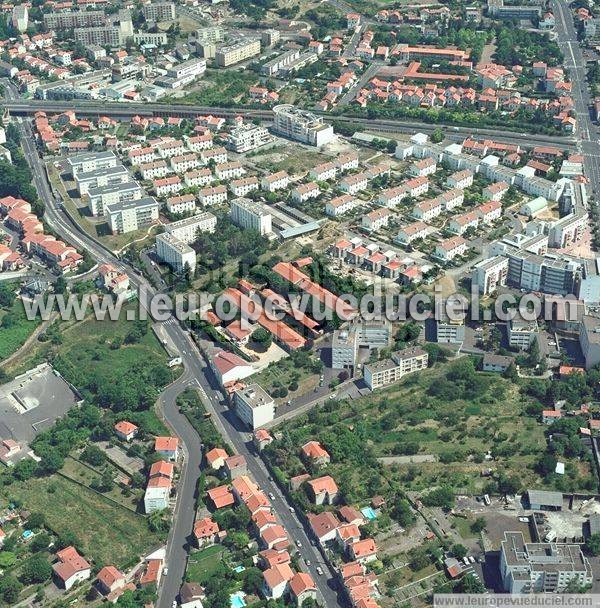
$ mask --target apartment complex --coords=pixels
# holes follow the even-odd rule
[[[171,21],[176,18],[175,4],[171,2],[154,2],[142,5],[142,13],[145,19],[150,22]]]
[[[318,147],[328,143],[333,139],[334,135],[333,127],[331,125],[324,123],[322,118],[314,114],[296,107],[290,104],[282,104],[273,108],[274,114],[274,130],[278,135],[310,145]]]
[[[160,205],[153,197],[145,197],[140,199],[119,202],[110,204],[105,207],[105,214],[108,219],[109,225],[113,234],[125,234],[139,229],[145,227],[158,220]]]
[[[227,148],[237,153],[245,153],[256,149],[270,142],[272,138],[267,129],[262,126],[249,123],[242,123],[231,130],[227,137],[225,145]]]
[[[86,201],[91,214],[95,217],[104,215],[106,206],[115,203],[138,200],[142,198],[143,191],[137,182],[131,180],[123,183],[118,182],[96,187],[89,187],[87,192],[81,199]]]
[[[272,232],[272,218],[271,214],[263,204],[246,198],[238,198],[231,201],[231,207],[230,214],[233,223],[243,228],[257,230],[262,236]]]
[[[217,50],[215,56],[216,65],[219,67],[229,67],[259,54],[261,49],[260,39],[256,38],[242,40],[232,45],[224,46]]]
[[[102,46],[109,46],[114,48],[124,46],[128,39],[132,38],[134,34],[130,11],[126,10],[120,10],[111,20],[104,25],[91,27],[75,28],[74,33],[75,40],[87,46],[97,45]]]
[[[411,347],[392,354],[390,359],[388,359],[364,366],[364,380],[371,391],[399,382],[405,375],[427,368],[428,362],[428,353],[419,347]]]
[[[253,383],[242,389],[235,392],[233,396],[234,407],[236,414],[240,419],[243,422],[253,430],[261,427],[270,422],[274,419],[275,409],[274,401],[258,383]]]
[[[170,234],[175,238],[187,244],[194,242],[197,238],[199,232],[214,232],[217,224],[217,219],[215,215],[209,212],[205,212],[164,225],[165,232]]]
[[[106,17],[103,11],[94,10],[88,11],[76,11],[54,12],[45,13],[43,17],[44,25],[50,30],[67,30],[77,28],[97,27],[106,24]]]
[[[181,272],[187,267],[193,273],[196,267],[196,256],[195,252],[189,245],[175,237],[170,233],[166,232],[156,237],[156,251],[157,255],[163,262],[167,264],[176,272]]]
[[[69,174],[74,178],[80,173],[85,173],[110,167],[116,167],[120,162],[116,155],[110,150],[105,152],[91,153],[85,153],[69,157],[67,160],[67,165],[69,169]]]

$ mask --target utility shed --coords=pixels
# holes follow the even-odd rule
[[[530,508],[533,510],[545,510],[558,511],[562,510],[563,504],[563,494],[559,492],[538,490],[527,490],[527,492]]]

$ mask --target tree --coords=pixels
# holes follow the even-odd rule
[[[45,516],[43,513],[37,512],[32,512],[27,520],[27,524],[30,529],[35,530],[40,529],[44,527],[46,523]]]
[[[467,574],[460,582],[456,590],[461,593],[468,594],[481,594],[486,592],[485,588],[483,584],[471,574]]]
[[[34,475],[36,471],[38,466],[35,460],[29,458],[25,458],[16,464],[13,469],[13,475],[17,480],[21,481],[25,481],[29,479]]]
[[[596,556],[600,555],[600,533],[597,533],[590,536],[586,541],[586,546],[592,555]]]
[[[455,498],[454,493],[450,487],[446,486],[442,486],[432,490],[423,496],[421,500],[425,506],[434,507],[440,507],[446,509],[451,509],[454,505]]]
[[[253,332],[251,337],[253,341],[257,343],[262,344],[265,349],[269,348],[272,342],[272,334],[265,329],[260,327]]]
[[[51,540],[50,535],[44,532],[36,535],[32,541],[30,545],[32,552],[36,552],[45,551],[49,547]]]
[[[14,576],[6,575],[0,578],[0,595],[6,603],[11,604],[16,603],[23,586]]]
[[[81,455],[82,460],[93,466],[97,467],[103,465],[106,461],[106,456],[104,452],[95,445],[88,445],[84,450]]]
[[[468,549],[463,545],[458,543],[453,545],[451,549],[452,553],[456,559],[461,560],[468,554]]]
[[[442,142],[444,138],[444,134],[442,130],[440,128],[436,128],[433,132],[430,137],[432,143],[440,143]]]
[[[481,532],[485,529],[486,525],[486,521],[485,518],[480,516],[476,518],[474,522],[471,524],[470,528],[472,532],[477,534]]]
[[[36,584],[48,581],[52,575],[52,568],[46,558],[42,555],[35,555],[22,566],[21,573],[21,581],[26,584]]]
[[[16,556],[13,552],[7,551],[0,551],[0,569],[4,569],[13,566],[16,562]]]

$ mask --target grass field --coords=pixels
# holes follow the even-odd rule
[[[17,299],[9,309],[0,309],[0,361],[8,357],[18,350],[41,323],[41,319],[37,318],[30,322],[26,317],[22,301]],[[8,315],[12,321],[4,326],[3,321]]]
[[[191,582],[197,582],[201,584],[205,583],[214,573],[226,554],[226,549],[220,545],[214,545],[214,546],[195,552],[190,555],[186,576],[186,579]]]
[[[3,497],[8,500],[18,499],[29,511],[43,512],[50,528],[58,534],[71,533],[80,541],[84,555],[98,564],[114,564],[118,567],[124,568],[137,562],[137,558],[160,544],[160,537],[149,530],[145,518],[113,504],[97,494],[69,480],[57,475],[44,478],[38,478],[33,482],[16,482],[0,490]]]

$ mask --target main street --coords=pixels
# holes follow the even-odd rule
[[[182,442],[186,459],[182,470],[174,519],[167,546],[167,558],[168,574],[161,585],[158,608],[170,608],[184,579],[189,546],[188,541],[194,524],[196,496],[202,457],[200,438],[185,416],[180,413],[176,404],[177,397],[188,385],[198,388],[207,409],[211,413],[217,427],[234,451],[245,456],[249,470],[259,486],[266,492],[274,494],[273,509],[288,532],[291,541],[302,546],[299,550],[306,565],[328,607],[341,606],[326,567],[319,552],[310,542],[308,535],[296,513],[291,511],[283,495],[269,476],[263,462],[252,446],[251,437],[225,405],[214,375],[188,334],[174,318],[162,323],[168,337],[182,357],[185,371],[181,378],[163,392],[159,402],[166,422]],[[30,123],[25,121],[18,123],[25,153],[33,173],[34,184],[45,205],[45,220],[60,236],[81,250],[86,250],[98,262],[110,263],[128,275],[132,285],[141,293],[144,289],[150,299],[155,293],[153,287],[138,273],[124,264],[70,219],[55,198],[48,181],[45,169],[37,151]],[[316,570],[320,564],[325,574],[320,577]]]
[[[590,181],[592,192],[596,201],[600,190],[600,152],[598,127],[594,124],[590,116],[591,100],[586,79],[587,67],[579,44],[571,10],[568,3],[564,0],[552,0],[552,6],[556,20],[556,28],[558,43],[564,55],[564,66],[567,70],[573,85],[572,92],[577,118],[577,147],[584,157],[584,165],[585,173]]]

